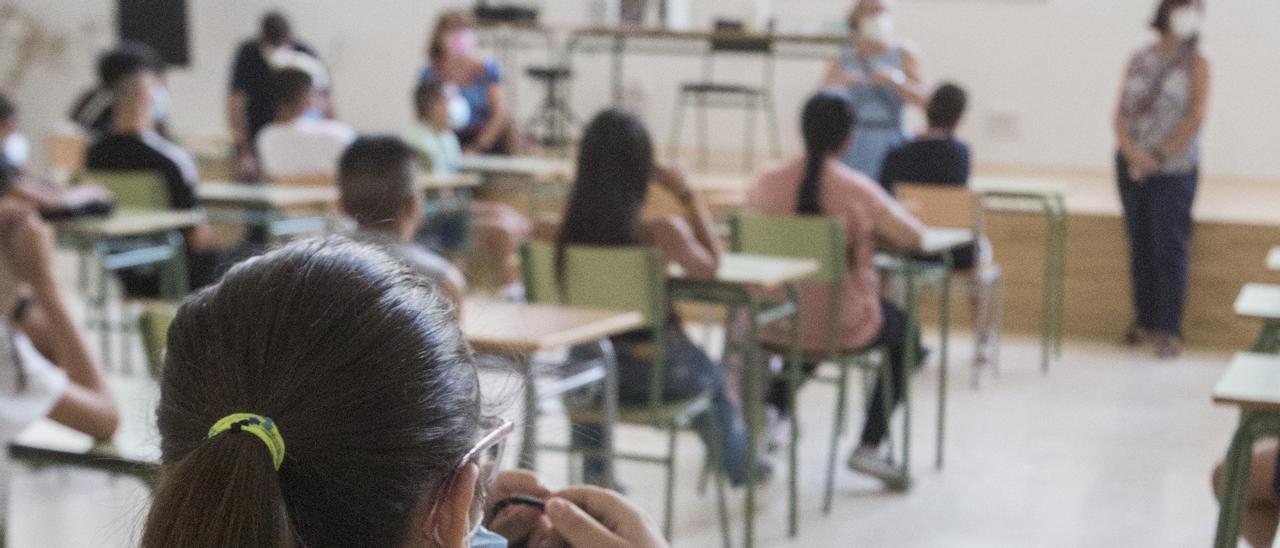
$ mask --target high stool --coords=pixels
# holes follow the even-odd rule
[[[699,168],[707,169],[707,135],[708,131],[707,110],[711,108],[736,109],[745,112],[745,122],[743,158],[745,172],[754,168],[755,136],[755,120],[758,112],[763,112],[769,125],[770,150],[774,158],[780,157],[780,137],[776,110],[773,99],[773,42],[771,37],[753,37],[727,34],[710,38],[710,48],[704,59],[704,77],[702,81],[681,84],[675,111],[669,157],[674,161],[679,154],[682,135],[684,111],[691,101],[698,112],[697,128]],[[722,54],[764,56],[764,66],[759,84],[729,83],[716,81],[714,75],[715,59]]]
[[[535,66],[527,69],[527,76],[544,83],[546,90],[543,102],[528,123],[528,131],[534,142],[546,149],[563,152],[571,143],[571,128],[578,122],[568,103],[567,93],[564,93],[564,83],[573,76],[571,69],[564,66]]]

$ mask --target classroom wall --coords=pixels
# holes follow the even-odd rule
[[[955,79],[971,89],[974,106],[965,133],[982,163],[1056,166],[1103,172],[1108,169],[1111,146],[1109,118],[1126,54],[1151,36],[1144,28],[1153,0],[899,0],[898,34],[911,38],[923,52],[929,77]],[[222,96],[234,44],[251,33],[262,10],[278,6],[293,16],[298,33],[318,48],[331,64],[338,87],[335,96],[340,115],[363,131],[397,130],[405,126],[409,111],[407,100],[431,20],[440,7],[467,3],[414,0],[382,0],[356,3],[345,0],[190,0],[194,66],[171,74],[174,131],[181,135],[224,134]],[[1280,85],[1280,43],[1273,31],[1280,19],[1280,4],[1271,0],[1212,2],[1207,33],[1215,71],[1211,116],[1206,133],[1206,173],[1280,179],[1280,156],[1270,150],[1280,124],[1280,109],[1269,108],[1268,99]],[[64,53],[39,65],[14,92],[26,112],[25,127],[36,139],[51,131],[78,91],[91,83],[94,52],[114,41],[113,3],[106,0],[1,0],[32,13],[43,27],[66,38]],[[627,66],[629,95],[663,141],[668,133],[677,82],[698,77],[698,63],[692,59],[636,57]],[[824,69],[819,62],[783,62],[778,69],[778,98],[788,150],[795,150],[794,115]],[[848,3],[836,0],[791,0],[773,2],[782,30],[813,30],[838,22]],[[605,56],[580,56],[574,95],[579,114],[586,117],[609,99]],[[694,1],[694,21],[704,22],[719,14],[751,15],[753,0]],[[549,22],[571,24],[584,18],[586,0],[543,1]],[[713,136],[715,148],[732,150],[740,144],[740,116],[725,114]],[[542,92],[518,75],[525,113]],[[733,73],[752,73],[755,63],[726,66]],[[529,52],[524,59],[541,60],[542,52]]]

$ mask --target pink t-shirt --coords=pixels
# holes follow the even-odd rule
[[[820,198],[824,214],[842,221],[846,229],[849,267],[845,280],[840,335],[837,340],[837,350],[855,350],[864,348],[876,339],[882,323],[878,276],[873,262],[877,247],[875,219],[883,216],[893,200],[879,185],[864,175],[833,159],[825,165],[821,183]],[[806,163],[801,159],[762,174],[756,186],[748,195],[748,208],[760,213],[779,216],[794,216],[800,187]],[[830,289],[828,284],[806,284],[798,287],[800,304],[800,342],[805,351],[823,351],[828,348]],[[786,339],[766,330],[764,337],[770,342],[781,343]]]

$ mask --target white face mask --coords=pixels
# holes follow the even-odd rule
[[[152,120],[158,124],[167,121],[169,114],[171,103],[171,99],[167,88],[162,84],[154,84],[151,89],[152,102],[151,109]]]
[[[3,144],[3,156],[5,163],[15,167],[22,167],[29,161],[30,151],[30,143],[26,136],[20,133],[15,132],[8,137]]]
[[[465,128],[470,124],[472,115],[470,106],[465,97],[455,91],[447,93],[449,97],[448,102],[448,107],[450,123],[450,127],[456,130]]]
[[[1202,17],[1199,11],[1191,7],[1181,7],[1172,11],[1169,18],[1169,28],[1171,33],[1178,38],[1185,40],[1195,37],[1200,33],[1202,25]]]
[[[894,24],[893,18],[891,14],[885,12],[878,15],[863,18],[858,27],[860,37],[870,40],[880,42],[888,42],[892,35]]]

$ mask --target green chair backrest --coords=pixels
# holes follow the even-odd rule
[[[814,260],[820,264],[819,270],[804,280],[811,283],[837,283],[843,279],[848,269],[847,244],[843,225],[834,218],[816,216],[786,217],[744,213],[731,218],[731,244],[734,251],[741,253]]]
[[[163,353],[167,343],[167,335],[176,313],[176,305],[165,303],[146,304],[139,320],[139,326],[142,336],[145,353],[148,361],[149,370],[153,377],[158,378],[163,362]]]
[[[151,211],[166,210],[170,208],[170,196],[162,174],[154,171],[85,171],[77,177],[77,182],[101,185],[112,193],[118,208]]]

